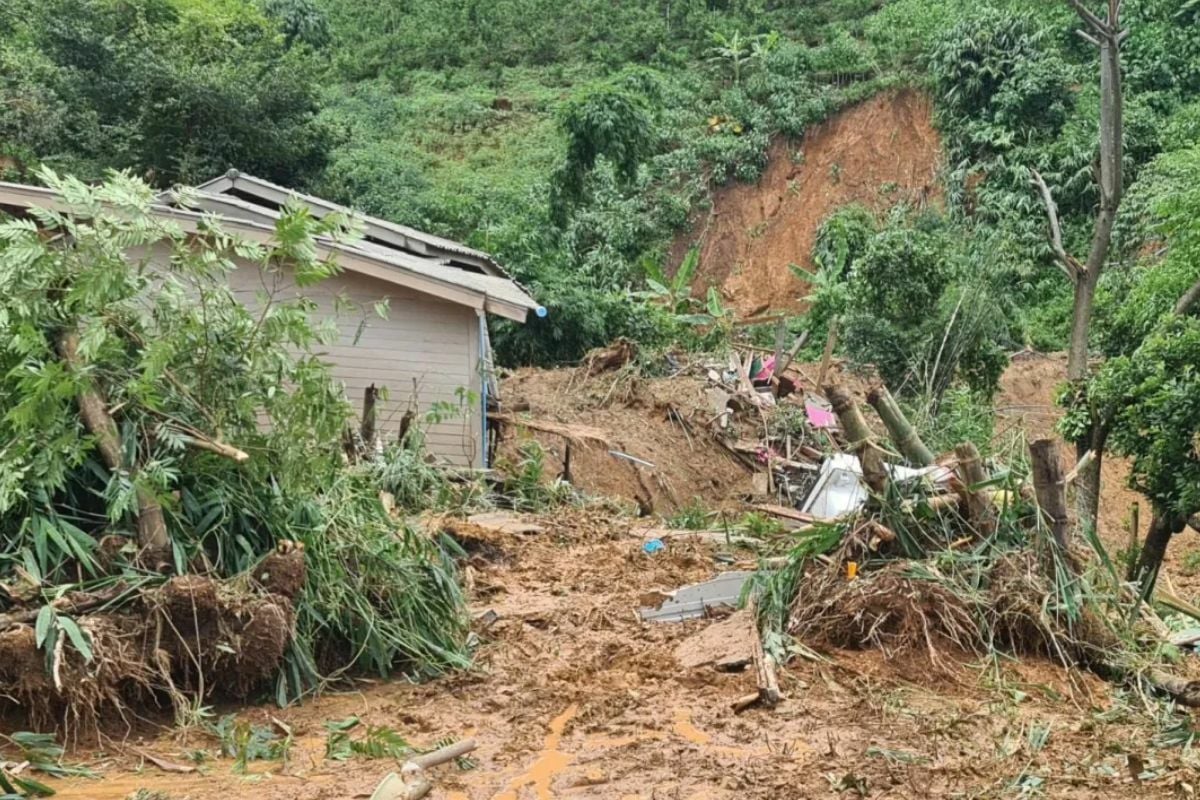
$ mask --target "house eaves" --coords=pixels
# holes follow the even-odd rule
[[[366,236],[388,245],[428,257],[446,257],[496,276],[509,277],[506,271],[488,254],[445,238],[365,214],[321,198],[296,191],[253,176],[243,174],[236,170],[230,170],[224,175],[194,187],[199,191],[210,194],[227,194],[238,193],[251,196],[278,207],[293,199],[303,202],[318,218],[330,213],[340,213],[362,220]]]
[[[362,242],[345,243],[319,238],[316,243],[318,257],[332,260],[344,269],[408,288],[451,302],[524,323],[529,311],[544,313],[536,302],[509,279],[467,272],[462,269]],[[203,234],[215,225],[224,231],[266,245],[275,238],[275,227],[271,221],[252,221],[224,214],[198,212],[165,205],[155,205],[150,212],[156,217],[176,223],[185,234]],[[22,208],[38,207],[67,213],[80,210],[54,191],[42,187],[0,182],[0,205]],[[375,250],[386,251],[386,256]]]

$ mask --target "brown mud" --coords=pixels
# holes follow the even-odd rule
[[[883,94],[849,107],[807,131],[799,143],[778,138],[770,147],[766,169],[757,183],[733,183],[714,191],[711,208],[695,217],[690,231],[680,236],[673,245],[671,263],[678,264],[692,245],[700,247],[697,290],[716,285],[732,307],[742,316],[753,316],[768,311],[793,311],[802,308],[806,289],[804,282],[793,274],[791,264],[811,272],[813,245],[821,225],[839,207],[856,202],[878,212],[903,202],[917,208],[942,202],[938,175],[941,164],[941,142],[932,122],[932,105],[928,97],[913,89]]]
[[[235,775],[229,759],[210,760],[196,774],[168,774],[144,760],[143,752],[184,765],[191,750],[216,748],[211,736],[144,726],[74,757],[87,761],[103,778],[54,781],[62,800],[124,800],[139,788],[160,791],[173,800],[218,800],[251,794],[258,800],[343,800],[366,796],[396,764],[386,760],[325,760],[325,722],[357,714],[366,724],[390,726],[420,748],[446,739],[476,738],[475,768],[437,767],[432,798],[482,800],[739,798],[820,797],[1187,797],[1195,783],[1195,756],[1182,748],[1153,745],[1157,729],[1137,699],[1122,700],[1111,684],[1038,658],[990,660],[954,652],[934,670],[922,654],[822,648],[822,662],[796,658],[779,676],[786,700],[774,709],[756,707],[736,715],[729,704],[755,688],[754,671],[726,672],[707,664],[684,668],[677,654],[695,655],[696,635],[714,622],[642,623],[635,614],[643,594],[709,578],[730,566],[709,543],[671,542],[663,553],[646,555],[630,519],[596,506],[529,518],[542,528],[493,533],[472,558],[471,612],[499,615],[490,625],[478,624],[477,669],[420,684],[363,680],[350,692],[331,693],[300,706],[227,709],[258,725],[287,725],[296,739],[286,761],[251,763],[249,776]],[[1062,358],[1019,357],[1006,375],[997,411],[1004,420],[1043,434],[1056,416],[1050,397],[1063,372]],[[1129,496],[1119,487],[1121,464],[1111,462],[1103,524],[1113,524]],[[750,563],[750,553],[735,553],[735,562]],[[631,444],[644,441],[627,428]]]

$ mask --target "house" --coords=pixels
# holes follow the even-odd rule
[[[301,290],[283,273],[265,274],[251,263],[242,264],[230,277],[234,293],[254,304],[263,292],[311,298],[321,315],[335,319],[340,337],[322,353],[357,408],[371,384],[384,391],[376,404],[377,426],[385,438],[398,432],[406,415],[428,416],[426,447],[439,460],[460,467],[483,467],[488,463],[486,425],[488,394],[495,391],[488,328],[488,315],[524,322],[529,312],[542,316],[546,311],[488,255],[447,239],[356,213],[363,236],[352,242],[318,241],[320,256],[334,258],[342,270],[337,276]],[[279,211],[288,201],[305,205],[316,218],[332,213],[353,214],[349,209],[233,170],[190,191],[163,193],[154,213],[173,219],[187,230],[196,228],[205,215],[218,215],[227,232],[261,242],[271,238]],[[67,211],[68,203],[48,189],[0,182],[0,208],[44,207]]]

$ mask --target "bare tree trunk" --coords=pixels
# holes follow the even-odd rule
[[[886,427],[891,437],[901,452],[914,466],[923,467],[934,464],[935,456],[924,443],[885,386],[879,386],[872,389],[867,396],[868,403],[874,408]]]
[[[81,418],[85,427],[96,439],[101,458],[109,470],[115,472],[124,469],[119,433],[116,424],[108,410],[107,401],[89,379],[83,378],[84,386],[77,399]],[[169,552],[170,542],[161,505],[149,492],[137,489],[138,506],[137,521],[139,546],[145,550],[160,556]],[[78,375],[82,372],[82,363],[78,354],[79,335],[72,331],[65,331],[58,337],[57,346],[59,354],[69,371]]]
[[[1200,299],[1200,280],[1197,281],[1191,285],[1179,299],[1174,308],[1174,314],[1178,316],[1182,315],[1188,312],[1193,305]]]
[[[1147,597],[1151,594],[1171,538],[1177,533],[1181,532],[1187,523],[1187,516],[1163,513],[1156,509],[1134,572],[1134,580],[1142,584],[1142,596]]]
[[[1065,552],[1068,548],[1069,519],[1067,507],[1064,476],[1057,442],[1052,439],[1039,439],[1029,444],[1033,481],[1038,505],[1049,524],[1052,535],[1058,546]]]
[[[818,373],[816,384],[818,386],[824,387],[825,378],[829,368],[838,339],[839,317],[834,317],[830,322],[826,341]]]
[[[1066,252],[1062,242],[1061,227],[1050,190],[1038,173],[1032,170],[1033,180],[1040,190],[1050,222],[1051,242],[1061,267],[1074,284],[1074,305],[1068,353],[1067,377],[1082,400],[1088,373],[1088,342],[1095,292],[1110,251],[1113,229],[1123,194],[1123,98],[1120,54],[1121,44],[1129,33],[1121,27],[1122,0],[1107,0],[1104,19],[1089,9],[1083,0],[1066,0],[1084,23],[1078,35],[1098,48],[1100,80],[1099,156],[1096,168],[1100,200],[1087,261],[1082,264]],[[1091,449],[1095,460],[1081,471],[1076,494],[1076,510],[1081,525],[1094,530],[1097,521],[1103,449],[1108,431],[1096,431],[1103,423],[1093,415],[1091,424],[1074,443],[1078,458]]]

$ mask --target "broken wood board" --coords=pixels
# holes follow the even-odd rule
[[[501,511],[481,513],[472,515],[467,518],[468,522],[493,532],[519,535],[541,533],[545,532],[545,528],[540,525],[523,520],[516,514]]]
[[[748,610],[743,609],[722,620],[713,623],[685,639],[677,646],[674,654],[677,661],[687,670],[710,666],[719,671],[729,672],[744,669],[752,662],[754,649],[752,638],[753,621]]]
[[[488,412],[488,418],[498,422],[541,432],[558,435],[570,440],[586,444],[590,442],[601,444],[609,448],[615,448],[607,432],[595,427],[577,424],[570,424],[544,420],[526,418],[500,412]]]
[[[819,521],[819,518],[813,515],[802,512],[796,509],[774,504],[754,504],[753,509],[762,513],[798,522],[810,524]]]

